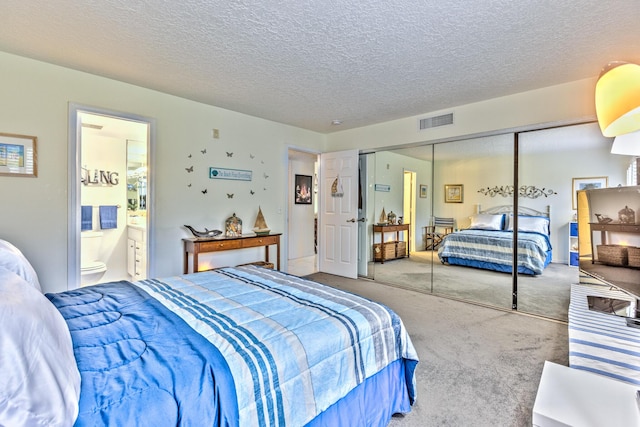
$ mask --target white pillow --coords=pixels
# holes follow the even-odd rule
[[[549,223],[549,218],[545,217],[535,216],[524,216],[520,215],[518,218],[518,231],[525,232],[534,232],[543,234],[548,235],[550,234]],[[508,229],[509,231],[513,231],[513,220],[512,215],[510,215]]]
[[[43,292],[36,273],[32,266],[22,252],[12,244],[4,240],[0,239],[0,267],[3,267],[15,273],[40,292]]]
[[[495,230],[499,231],[503,229],[503,224],[504,214],[477,214],[470,216],[471,224],[469,229],[490,230]]]
[[[80,376],[74,355],[70,332],[64,319],[55,307],[42,293],[37,291],[16,274],[0,266],[0,324],[2,329],[0,333],[0,426],[72,426],[77,418],[80,392]]]

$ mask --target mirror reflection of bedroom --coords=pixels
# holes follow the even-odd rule
[[[368,187],[369,206],[368,215],[370,227],[369,274],[376,280],[398,286],[508,310],[514,310],[566,321],[571,284],[579,281],[577,261],[571,255],[577,243],[570,235],[577,218],[574,194],[575,178],[608,177],[609,186],[625,185],[631,156],[611,154],[611,139],[603,137],[596,123],[583,124],[499,134],[367,154],[370,181]],[[404,171],[412,171],[416,181],[409,195],[403,182]],[[379,232],[388,228],[392,211],[400,232]],[[452,219],[453,228],[434,227],[439,221]],[[517,274],[512,274],[513,263],[517,263]],[[515,223],[519,231],[513,239]],[[513,254],[513,247],[518,247],[517,256]],[[520,214],[514,216],[514,204]]]

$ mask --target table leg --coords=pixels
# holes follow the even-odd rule
[[[187,274],[188,272],[188,252],[186,247],[187,245],[185,241],[184,246],[184,259],[183,266],[184,274]]]

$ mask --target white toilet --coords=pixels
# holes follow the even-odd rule
[[[81,286],[84,286],[98,283],[101,278],[107,270],[106,263],[99,261],[100,250],[103,232],[97,231],[83,231],[81,234]]]

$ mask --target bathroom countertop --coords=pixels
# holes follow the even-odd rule
[[[137,229],[142,231],[146,231],[146,225],[142,224],[128,224],[127,226],[131,228]]]

